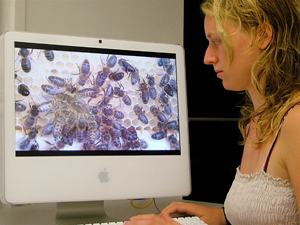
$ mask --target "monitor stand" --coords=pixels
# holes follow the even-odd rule
[[[106,215],[104,207],[104,201],[93,201],[91,202],[73,202],[61,203],[57,203],[56,214],[56,223],[59,225],[67,225],[82,224],[95,223],[110,222],[117,221],[113,218],[111,218]]]

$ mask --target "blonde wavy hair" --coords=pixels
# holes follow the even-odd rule
[[[225,25],[228,20],[236,22],[240,27],[250,35],[252,42],[249,47],[257,40],[264,38],[267,33],[267,25],[272,27],[272,38],[269,44],[252,67],[251,81],[256,89],[264,98],[264,102],[262,106],[255,111],[249,94],[246,90],[245,99],[245,104],[241,109],[242,117],[239,122],[239,127],[243,137],[241,144],[244,144],[247,136],[248,126],[253,118],[258,118],[256,122],[256,127],[258,135],[255,147],[258,148],[271,138],[279,126],[282,118],[288,109],[294,104],[300,100],[300,12],[298,0],[205,0],[201,5],[201,9],[204,14],[214,17],[216,21],[216,27],[219,34],[226,49],[230,65],[232,58],[232,54],[231,45],[229,41],[228,35],[225,31]]]

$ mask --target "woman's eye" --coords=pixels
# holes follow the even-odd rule
[[[213,41],[213,43],[217,46],[221,43],[218,41]]]

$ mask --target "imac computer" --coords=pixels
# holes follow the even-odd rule
[[[1,199],[3,203],[20,204],[33,203],[90,202],[108,200],[170,197],[189,195],[191,186],[189,158],[187,102],[184,51],[182,47],[177,45],[138,42],[40,34],[13,31],[1,35],[0,50],[0,99],[1,125],[0,147],[1,159]]]

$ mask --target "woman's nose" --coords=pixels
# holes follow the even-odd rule
[[[216,63],[218,60],[217,56],[212,52],[214,51],[210,51],[212,50],[208,47],[205,53],[204,59],[204,63],[207,65],[211,65]]]

